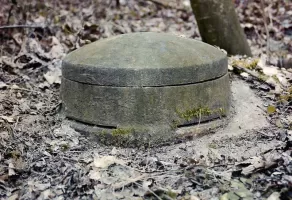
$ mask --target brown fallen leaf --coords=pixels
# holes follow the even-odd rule
[[[97,168],[107,168],[111,165],[114,164],[118,164],[123,165],[126,163],[123,161],[118,159],[114,156],[104,156],[100,157],[96,156],[94,159],[93,166]]]
[[[281,157],[281,156],[278,152],[274,151],[266,153],[262,156],[258,156],[252,157],[244,161],[237,164],[237,166],[242,168],[242,172],[240,172],[244,175],[248,175],[253,173],[257,171],[262,169],[266,169],[272,166],[277,163],[277,162]]]

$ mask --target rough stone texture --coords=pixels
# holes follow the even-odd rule
[[[228,112],[230,103],[230,89],[228,75],[222,77],[208,82],[176,86],[154,87],[119,87],[101,86],[79,83],[63,78],[62,83],[62,99],[63,99],[67,116],[76,120],[98,125],[103,126],[121,127],[125,126],[156,125],[167,124],[176,126],[181,125],[190,124],[195,122],[209,120],[223,115]],[[201,107],[201,117],[198,115]]]
[[[71,53],[64,59],[62,68],[63,76],[61,90],[61,95],[64,105],[65,115],[69,118],[77,121],[77,130],[97,134],[102,142],[109,144],[121,144],[126,145],[135,144],[139,146],[143,144],[158,144],[172,139],[177,136],[176,131],[178,127],[191,125],[217,119],[228,114],[230,106],[230,88],[229,77],[227,73],[227,59],[225,53],[211,46],[195,40],[183,38],[168,34],[156,33],[136,33],[118,36],[93,43]],[[207,123],[202,130],[212,129],[219,125],[215,123]],[[203,131],[197,129],[198,133]]]
[[[153,129],[149,131],[145,135],[141,134],[136,137],[124,138],[122,139],[113,137],[111,133],[116,129],[109,129],[77,122],[70,120],[65,122],[77,130],[88,134],[92,139],[105,144],[112,145],[118,145],[126,147],[135,147],[144,145],[159,146],[165,142],[174,142],[178,140],[191,139],[196,138],[187,145],[191,148],[196,148],[196,155],[207,155],[210,149],[209,145],[215,141],[221,141],[225,138],[233,137],[236,138],[237,136],[252,132],[252,130],[258,130],[270,126],[266,118],[266,114],[264,104],[262,101],[249,86],[248,84],[241,80],[237,79],[231,82],[232,98],[232,105],[230,113],[227,118],[220,119],[209,122],[198,124],[191,126],[181,127],[175,130],[170,130],[169,127],[156,127],[156,130]],[[228,145],[224,145],[224,151],[231,151],[233,157],[241,154],[239,150],[235,156],[234,152],[234,146],[230,144]],[[172,152],[168,155],[173,155],[180,154],[180,148],[170,148]],[[157,134],[158,128],[163,129],[164,133]],[[207,136],[203,135],[207,133],[214,133]],[[260,144],[255,149],[262,148]],[[253,151],[252,149],[246,150],[243,151]],[[151,141],[150,145],[147,141]],[[184,147],[186,144],[182,144]],[[264,146],[267,144],[261,144]],[[103,134],[107,132],[108,134]]]
[[[81,48],[71,53],[63,60],[62,73],[64,77],[70,80],[97,85],[110,86],[156,86],[175,85],[195,83],[213,79],[223,76],[227,73],[227,59],[226,54],[214,47],[202,42],[192,39],[182,38],[174,35],[162,33],[131,33],[117,36],[92,43]]]

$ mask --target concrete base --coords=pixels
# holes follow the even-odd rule
[[[75,122],[73,126],[78,130],[97,134],[101,143],[134,146],[148,145],[153,146],[170,141],[176,138],[183,138],[185,134],[180,134],[179,127],[187,126],[213,120],[225,116],[229,113],[230,101],[230,86],[228,74],[217,79],[194,84],[174,86],[156,87],[117,87],[99,86],[75,82],[64,78],[62,84],[63,89],[62,94],[66,116],[80,122]],[[195,131],[197,133],[216,128],[222,124],[221,120],[217,120]],[[88,125],[82,124],[87,123]]]
[[[210,122],[206,122],[201,124],[191,125],[187,127],[183,127],[172,129],[168,126],[144,126],[137,129],[129,128],[124,127],[119,129],[96,126],[91,125],[82,123],[74,120],[67,120],[70,126],[77,131],[87,135],[92,136],[99,143],[106,145],[112,145],[122,147],[154,147],[163,145],[167,145],[172,143],[176,143],[192,139],[196,137],[215,132],[218,128],[223,127],[227,124],[228,120],[227,118],[222,118]]]
[[[131,34],[125,34],[89,44],[68,54],[62,63],[62,73],[61,96],[66,117],[81,122],[80,124],[76,123],[76,128],[80,130],[87,130],[98,135],[99,139],[107,143],[126,145],[130,144],[141,145],[145,144],[152,145],[160,144],[167,141],[171,141],[179,135],[175,132],[179,127],[192,125],[209,121],[228,115],[230,107],[230,84],[227,69],[227,54],[212,46],[192,39],[181,38],[170,34],[160,33],[135,33]]]
[[[259,127],[263,127],[267,124],[263,113],[261,117],[259,114],[263,112],[258,107],[261,103],[260,99],[256,97],[252,90],[248,86],[247,84],[240,80],[232,81],[231,87],[232,93],[232,108],[229,116],[224,118],[202,123],[174,128],[162,126],[157,126],[141,127],[135,131],[130,128],[118,129],[81,123],[73,120],[68,120],[64,123],[69,123],[71,127],[81,132],[93,137],[93,139],[100,143],[108,145],[114,145],[124,147],[157,146],[184,141],[185,140],[194,139],[210,133],[216,133],[209,137],[222,137],[226,135],[234,134],[255,128],[254,124]]]
[[[193,84],[175,86],[155,87],[118,87],[100,86],[81,83],[76,82],[63,78],[62,83],[62,98],[65,108],[66,116],[77,121],[99,126],[123,129],[129,127],[136,129],[140,129],[140,127],[167,126],[174,128],[178,126],[186,125],[211,120],[228,114],[230,105],[230,86],[228,74],[217,79]]]

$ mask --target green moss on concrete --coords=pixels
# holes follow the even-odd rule
[[[212,114],[212,111],[207,107],[199,107],[197,108],[189,109],[182,112],[181,112],[177,110],[177,113],[179,117],[187,121],[189,121],[195,118],[199,118],[203,116],[208,116]]]
[[[81,121],[92,124],[98,125],[126,127],[132,126],[136,129],[137,126],[160,124],[170,124],[175,120],[181,123],[177,125],[184,125],[187,121],[182,119],[190,119],[202,116],[201,122],[211,120],[218,117],[218,115],[214,115],[209,111],[222,107],[227,110],[230,104],[229,99],[230,90],[228,74],[219,79],[208,82],[187,85],[159,87],[115,87],[99,86],[83,84],[71,81],[66,79],[62,79],[62,98],[66,104],[66,116]],[[64,89],[64,85],[70,89]],[[175,110],[179,107],[179,113]],[[202,106],[201,108],[194,105]],[[86,96],[86,101],[83,97]],[[82,102],[78,104],[75,102]]]
[[[176,127],[183,122],[180,121],[183,120],[187,121],[198,120],[211,115],[216,116],[220,118],[227,115],[227,111],[223,108],[222,107],[215,109],[211,110],[210,108],[201,106],[196,108],[186,110],[184,111],[178,111],[176,108],[176,112],[180,119],[180,120],[176,121],[173,121],[170,126],[171,126],[172,129],[178,128]]]
[[[267,81],[268,80],[268,76],[264,75],[266,74],[260,73],[258,78],[262,81]]]
[[[214,110],[214,112],[218,114],[220,118],[221,117],[226,116],[226,110],[224,108],[220,107],[220,108]]]
[[[130,134],[134,132],[135,131],[134,128],[116,128],[118,129],[114,129],[112,132],[112,135],[115,136],[125,136]]]
[[[170,126],[171,130],[175,130],[177,128],[180,123],[179,121],[175,120],[170,124]]]

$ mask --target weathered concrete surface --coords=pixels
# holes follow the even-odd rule
[[[268,140],[259,133],[266,128],[271,126],[267,119],[266,109],[265,104],[260,97],[256,95],[256,91],[252,90],[247,83],[241,80],[237,79],[233,80],[231,85],[232,97],[232,106],[231,110],[233,114],[231,115],[227,126],[213,130],[214,134],[210,134],[198,137],[196,130],[203,130],[203,124],[190,127],[184,127],[177,130],[178,134],[189,134],[193,133],[195,139],[185,143],[169,146],[166,150],[156,154],[157,157],[166,158],[175,155],[179,157],[186,157],[191,154],[193,159],[203,155],[207,158],[213,151],[218,153],[215,155],[228,155],[231,159],[240,157],[246,159],[252,156],[257,156],[260,152],[265,152],[277,145],[275,140]],[[261,142],[256,138],[264,138]],[[217,144],[213,149],[214,143]]]
[[[262,101],[249,86],[248,84],[241,80],[236,79],[231,83],[232,97],[232,105],[231,114],[228,118],[224,118],[191,126],[178,128],[174,130],[170,130],[166,127],[153,126],[146,134],[136,134],[135,137],[126,138],[128,139],[112,137],[112,134],[115,129],[107,129],[95,126],[88,125],[70,120],[64,123],[67,123],[77,130],[90,135],[95,140],[102,143],[127,147],[134,147],[144,145],[158,146],[168,141],[172,142],[186,138],[189,139],[195,139],[185,143],[170,146],[168,150],[172,153],[167,152],[164,156],[173,155],[182,155],[183,158],[186,153],[183,149],[187,146],[189,150],[194,152],[198,155],[207,155],[210,149],[209,145],[211,145],[215,141],[222,142],[221,150],[231,153],[232,151],[232,156],[241,156],[244,151],[246,156],[251,149],[244,149],[244,145],[242,145],[241,149],[234,152],[236,150],[230,142],[232,137],[238,137],[254,130],[259,130],[269,126],[266,116],[265,109]],[[164,133],[164,137],[160,138],[162,134],[157,134],[159,128],[163,128]],[[262,144],[258,144],[254,149],[264,148]],[[147,143],[148,141],[152,141],[152,143]],[[158,144],[153,142],[158,141]],[[108,135],[104,133],[109,133]]]
[[[230,106],[230,90],[229,77],[227,73],[227,58],[225,53],[205,43],[168,34],[158,33],[137,33],[133,34],[127,34],[96,42],[81,48],[71,53],[64,59],[62,71],[63,75],[61,90],[61,97],[64,103],[65,113],[68,118],[78,121],[76,128],[82,131],[98,134],[100,140],[106,143],[127,145],[131,143],[137,145],[150,144],[155,145],[172,139],[177,136],[175,130],[179,127],[217,119],[228,114]],[[218,123],[207,123],[205,130],[216,127]]]
[[[64,104],[66,115],[71,118],[80,121],[101,126],[123,127],[128,126],[165,125],[176,126],[194,123],[195,122],[208,120],[219,117],[228,113],[230,104],[230,88],[228,75],[214,80],[201,83],[177,86],[153,87],[115,87],[91,85],[76,82],[63,78],[62,83],[62,97]]]
[[[214,79],[222,76],[227,73],[227,59],[226,54],[214,47],[202,42],[191,39],[183,38],[169,34],[163,33],[142,33],[125,34],[92,43],[72,52],[63,60],[62,69],[63,78],[83,83],[106,86],[159,86],[189,84]]]

